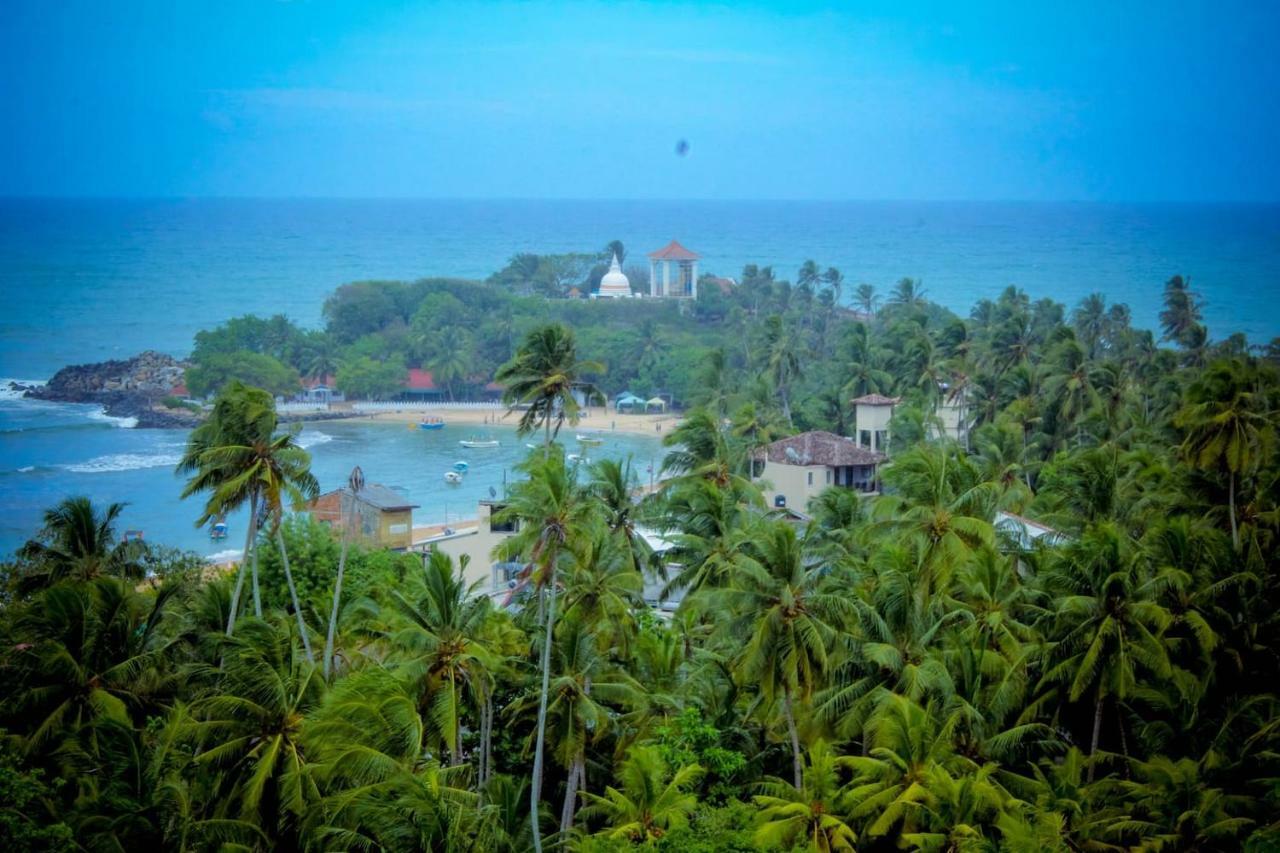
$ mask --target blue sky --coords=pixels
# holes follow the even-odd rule
[[[101,2],[5,0],[0,37],[0,112],[0,195],[323,196],[899,199],[1280,200],[1280,3],[922,3],[818,4],[310,2]],[[674,154],[679,139],[690,143],[686,157]]]

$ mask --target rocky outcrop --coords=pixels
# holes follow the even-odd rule
[[[199,421],[200,415],[184,409],[169,409],[159,405],[161,400],[183,386],[186,365],[170,356],[153,351],[147,351],[127,360],[115,360],[92,364],[68,366],[60,370],[43,386],[27,389],[25,396],[52,401],[96,404],[104,407],[106,414],[115,417],[136,419],[138,427],[190,427]]]
[[[41,389],[29,395],[43,399],[71,402],[98,402],[98,396],[124,393],[156,398],[166,396],[183,384],[186,365],[170,356],[153,351],[147,351],[127,360],[115,360],[92,364],[68,366],[60,370]]]

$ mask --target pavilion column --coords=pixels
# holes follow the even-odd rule
[[[670,293],[670,260],[664,260],[663,263],[662,290],[662,296],[667,297]]]
[[[649,296],[653,297],[657,295],[656,290],[658,285],[657,280],[657,262],[650,258],[650,269],[649,292]]]
[[[691,264],[691,295],[694,300],[696,300],[698,295],[698,267],[697,262],[695,259]]]

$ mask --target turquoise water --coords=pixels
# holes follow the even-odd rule
[[[187,438],[184,431],[127,429],[102,417],[94,407],[0,399],[0,439],[4,448],[0,469],[0,554],[8,554],[36,531],[43,510],[69,494],[87,494],[100,502],[128,502],[119,527],[144,530],[147,540],[190,549],[209,555],[241,548],[246,514],[228,519],[232,533],[224,542],[210,542],[206,532],[193,527],[202,504],[199,498],[179,500],[184,482],[172,472]],[[501,495],[505,478],[515,477],[514,466],[529,452],[512,427],[483,428],[482,432],[500,441],[500,448],[463,450],[457,443],[478,431],[462,425],[426,432],[405,424],[328,421],[305,427],[298,440],[312,453],[312,468],[324,491],[344,485],[353,465],[360,464],[369,483],[381,483],[405,494],[421,507],[414,514],[415,525],[475,517],[476,501],[488,497],[490,488]],[[640,478],[646,478],[651,460],[662,461],[658,438],[601,432],[605,444],[589,449],[589,458],[631,458]],[[458,460],[468,461],[469,469],[461,485],[444,484],[443,475]],[[561,435],[572,453],[579,450],[571,428]]]
[[[961,313],[1011,284],[1071,306],[1094,290],[1131,307],[1135,324],[1155,327],[1163,282],[1175,273],[1187,274],[1205,302],[1204,319],[1217,340],[1239,330],[1258,343],[1280,334],[1280,205],[1131,205],[1006,203],[908,203],[246,200],[0,200],[0,376],[43,380],[64,364],[125,357],[147,348],[185,355],[196,331],[242,313],[284,313],[307,326],[320,326],[323,298],[346,280],[440,275],[485,277],[516,252],[594,251],[615,237],[624,241],[634,262],[674,237],[703,255],[703,270],[736,277],[745,263],[773,264],[781,277],[792,277],[806,258],[841,268],[850,286],[867,281],[885,291],[902,275],[922,279],[928,297]],[[181,487],[170,471],[185,438],[179,431],[130,431],[101,418],[96,409],[0,400],[0,553],[29,537],[43,508],[72,493],[132,502],[124,521],[153,539],[209,552],[217,548],[190,526],[196,509],[176,502]],[[363,465],[370,480],[404,488],[421,505],[420,520],[443,520],[444,512],[467,514],[524,449],[507,435],[499,452],[471,452],[472,473],[461,488],[446,488],[439,477],[454,460],[458,429],[436,435],[385,426],[326,423],[304,433],[324,488],[340,486],[353,464]],[[620,438],[607,452],[653,455],[653,440]]]

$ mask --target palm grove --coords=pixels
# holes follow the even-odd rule
[[[590,321],[583,335],[554,324],[527,329],[497,372],[537,440],[502,511],[520,527],[500,555],[526,567],[511,606],[465,586],[449,559],[378,552],[289,511],[317,491],[304,452],[276,422],[269,395],[228,379],[208,421],[193,433],[181,466],[200,519],[242,505],[255,520],[241,568],[221,577],[183,556],[116,539],[118,508],[75,497],[48,511],[45,528],[5,567],[0,831],[18,849],[175,849],[740,850],[1266,850],[1280,845],[1277,575],[1276,352],[1252,353],[1240,338],[1211,342],[1187,281],[1168,282],[1161,339],[1131,327],[1126,309],[1091,296],[1073,310],[1010,289],[961,320],[927,301],[918,283],[904,280],[883,301],[866,285],[851,294],[860,311],[840,311],[839,275],[808,264],[795,287],[751,267],[734,293],[673,312],[672,325],[647,329],[659,365],[695,323],[702,331],[685,420],[669,437],[661,489],[642,499],[628,462],[569,463],[556,435],[613,370]],[[804,427],[850,430],[848,399],[871,392],[901,395],[882,496],[827,489],[799,525],[766,508],[750,475],[754,448]],[[963,400],[971,430],[964,444],[930,438],[937,399]],[[645,575],[685,594],[671,619],[657,618],[640,599]],[[999,511],[1036,517],[1058,532],[1031,544],[997,521]],[[672,547],[655,556],[639,528],[660,529]]]

